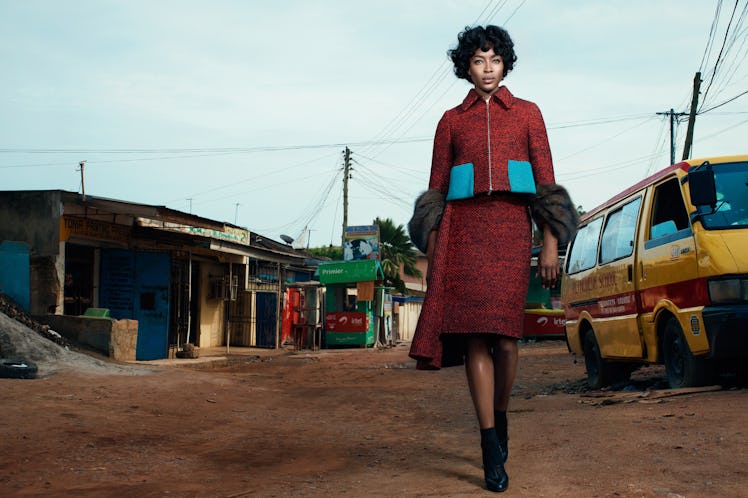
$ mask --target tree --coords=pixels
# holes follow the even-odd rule
[[[343,260],[343,251],[341,247],[337,246],[330,245],[314,248],[310,248],[306,251],[314,256],[319,257],[328,258],[333,261],[339,261]]]
[[[403,294],[407,292],[405,283],[400,277],[400,268],[402,264],[404,274],[409,276],[422,277],[421,272],[416,268],[417,256],[413,248],[412,243],[403,225],[395,225],[391,218],[381,219],[377,217],[372,223],[379,226],[380,234],[380,258],[385,278],[385,284],[393,287]]]

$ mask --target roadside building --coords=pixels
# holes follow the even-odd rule
[[[0,252],[0,259],[24,260],[23,247],[28,247],[28,269],[1,273],[0,278],[13,282],[14,293],[27,297],[28,311],[35,316],[54,315],[79,316],[91,310],[106,309],[112,318],[138,320],[137,358],[143,360],[164,358],[185,343],[205,347],[230,346],[279,347],[282,298],[286,285],[311,280],[315,270],[313,261],[303,252],[240,227],[167,208],[79,194],[60,190],[40,191],[0,191],[0,242],[13,249]]]
[[[393,295],[393,306],[395,335],[395,341],[408,341],[412,340],[420,313],[427,288],[426,277],[428,269],[427,257],[419,251],[414,249],[417,258],[415,267],[421,272],[421,277],[415,277],[405,274],[403,265],[400,266],[400,277],[405,283],[407,291],[407,295]]]

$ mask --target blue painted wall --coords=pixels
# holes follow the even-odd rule
[[[25,243],[9,241],[4,241],[0,243],[0,291],[13,300],[27,312],[30,310],[30,271],[29,248]]]

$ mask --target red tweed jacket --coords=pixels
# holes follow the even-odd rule
[[[473,88],[459,106],[445,112],[437,127],[435,138],[429,187],[447,194],[451,166],[472,162],[474,166],[474,194],[478,194],[510,190],[507,172],[508,160],[531,162],[536,184],[555,184],[550,150],[545,126],[540,110],[534,103],[514,97],[506,87],[501,86],[487,102]]]

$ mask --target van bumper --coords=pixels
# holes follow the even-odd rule
[[[727,359],[748,358],[748,305],[733,305],[729,306],[705,307],[702,311],[702,317],[710,347],[710,357],[716,359]]]

